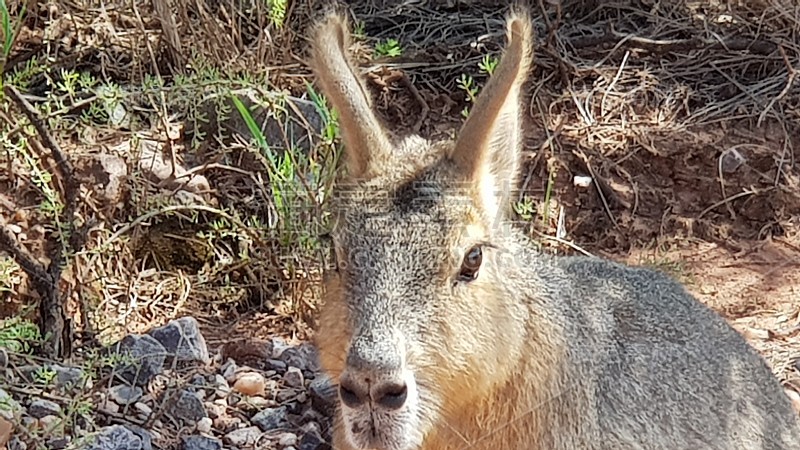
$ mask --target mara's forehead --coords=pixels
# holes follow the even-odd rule
[[[453,189],[446,170],[437,164],[401,179],[383,179],[379,177],[362,184],[339,186],[334,193],[338,231],[366,238],[380,238],[405,240],[419,234],[436,234],[444,240],[456,224],[461,224],[470,215],[471,207],[467,195],[460,195],[458,191]]]

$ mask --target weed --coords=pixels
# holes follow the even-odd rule
[[[389,38],[385,40],[378,42],[375,47],[375,52],[377,57],[397,57],[401,55],[403,51],[401,46],[397,40],[393,38]]]
[[[22,270],[13,258],[3,255],[5,256],[0,256],[0,293],[5,292],[13,292],[15,287],[22,282]]]
[[[30,353],[33,347],[42,342],[40,332],[36,324],[20,317],[12,317],[14,318],[4,319],[0,324],[0,347],[5,348],[16,353]]]

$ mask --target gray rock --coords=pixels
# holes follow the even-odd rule
[[[4,348],[0,348],[0,369],[4,369],[7,367],[8,363],[8,356],[7,352]]]
[[[311,430],[304,433],[300,440],[298,447],[298,450],[319,450],[330,449],[330,447],[320,435],[318,432]]]
[[[288,422],[288,412],[285,406],[274,408],[268,408],[261,411],[255,415],[250,419],[251,423],[257,425],[261,430],[266,432],[280,429],[289,425]]]
[[[73,367],[68,367],[55,364],[47,365],[48,369],[56,372],[55,383],[57,387],[67,389],[74,387],[80,386],[84,381],[89,382],[90,378],[84,378],[84,372],[81,368]]]
[[[151,330],[148,334],[157,340],[166,349],[170,356],[175,358],[179,362],[199,362],[203,364],[207,364],[211,362],[206,342],[199,329],[199,324],[195,318],[186,316],[176,320],[171,321],[164,326]],[[168,363],[172,363],[171,359]]]
[[[143,389],[137,386],[119,385],[111,387],[108,391],[109,398],[119,405],[124,406],[135,403],[143,396]]]
[[[288,386],[295,388],[304,388],[304,377],[302,372],[299,368],[295,367],[289,367],[283,377],[284,383]]]
[[[188,436],[182,437],[182,450],[222,450],[223,446],[221,441],[215,438],[193,435],[195,436]]]
[[[289,447],[293,447],[297,443],[298,439],[296,434],[292,433],[284,433],[279,437],[278,442],[279,446],[283,448]]]
[[[60,405],[51,401],[37,398],[33,400],[27,409],[28,414],[32,417],[40,419],[46,416],[57,416],[61,413],[62,409]]]
[[[114,425],[105,428],[84,438],[84,445],[82,448],[86,450],[145,450],[142,440],[138,435],[126,427],[119,425]]]
[[[7,444],[7,449],[10,450],[27,450],[27,444],[21,440],[18,436],[12,436],[10,440]]]
[[[220,374],[216,374],[214,379],[215,389],[215,395],[220,398],[226,397],[231,391],[231,389],[227,381],[224,376]]]
[[[142,445],[142,450],[152,450],[152,437],[150,432],[140,427],[135,425],[130,424],[124,426],[141,439]]]
[[[255,444],[262,434],[261,430],[256,426],[250,426],[252,427],[243,428],[232,431],[225,435],[224,441],[233,446],[240,447],[251,446]]]
[[[319,375],[310,382],[308,390],[311,400],[312,408],[325,415],[332,415],[335,406],[336,396],[336,388],[331,381],[329,377],[323,375]]]
[[[319,372],[320,366],[319,368],[318,354],[315,347],[308,343],[302,343],[304,344],[288,348],[280,354],[280,359],[285,362],[288,366],[293,366],[305,371],[313,373]]]
[[[120,362],[116,368],[116,375],[124,381],[138,385],[143,386],[150,382],[155,376],[162,372],[166,357],[166,350],[160,342],[148,335],[128,335],[113,347],[115,352],[123,357],[123,362]]]
[[[270,359],[266,361],[267,368],[278,372],[284,372],[287,368],[287,364],[283,361],[276,359]]]
[[[201,419],[208,416],[207,415],[204,404],[198,396],[186,390],[181,390],[176,396],[174,402],[169,407],[169,414],[178,420],[183,420],[192,422],[196,422]]]

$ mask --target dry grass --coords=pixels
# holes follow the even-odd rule
[[[289,2],[284,14],[276,14],[271,2],[180,0],[150,2],[53,0],[35,5],[29,12],[5,72],[49,118],[50,127],[84,179],[77,216],[85,225],[85,244],[72,255],[63,274],[62,296],[78,331],[105,341],[188,312],[204,317],[209,328],[222,327],[257,309],[261,315],[241,329],[307,336],[312,322],[322,244],[305,245],[323,231],[324,191],[335,156],[326,140],[303,122],[317,144],[305,154],[306,162],[292,161],[300,169],[293,190],[300,205],[289,219],[281,215],[271,183],[269,163],[240,132],[218,128],[237,113],[226,100],[233,92],[263,108],[262,120],[275,109],[300,110],[310,105],[305,82],[313,82],[305,62],[305,30],[322,3],[310,0]],[[681,158],[664,145],[673,135],[690,142],[703,129],[747,126],[780,131],[784,145],[777,155],[770,195],[798,188],[792,142],[796,140],[800,83],[795,78],[800,62],[800,7],[789,2],[681,1],[674,2],[569,0],[561,2],[532,1],[537,37],[536,63],[530,83],[531,172],[555,173],[567,153],[578,159],[601,184],[612,170],[625,176],[623,164],[640,153]],[[473,1],[461,8],[442,2],[399,4],[366,0],[349,5],[362,33],[358,53],[386,116],[401,126],[437,137],[450,132],[437,124],[457,125],[466,102],[456,82],[463,73],[485,81],[477,66],[486,55],[496,56],[503,42],[503,9],[489,1]],[[51,218],[39,209],[45,195],[18,152],[1,154],[4,218],[16,210],[26,211],[24,218],[14,218],[26,234],[20,245],[45,262],[56,241]],[[601,185],[602,210],[615,227],[626,222],[617,205],[623,204],[634,217],[646,199],[635,187],[629,199]],[[1,132],[34,157],[46,171],[50,164],[47,150],[16,140],[27,121],[6,101]],[[124,168],[119,197],[109,200],[101,155],[116,155]],[[37,299],[24,282],[12,285],[3,313],[9,315]],[[745,196],[729,185],[721,203],[698,206],[710,220]],[[101,106],[109,104],[100,87],[108,84],[128,115],[121,124],[113,121]],[[397,38],[404,52],[397,58],[371,58],[376,43]],[[142,157],[142,148],[162,155],[168,174],[159,178]],[[90,73],[98,83],[66,89],[59,88],[71,73]],[[267,225],[283,220],[298,226],[293,235]],[[789,213],[799,206],[797,193],[784,197]],[[528,190],[547,181],[547,176],[525,180]],[[190,176],[170,176],[174,163]],[[417,121],[422,110],[429,120]]]

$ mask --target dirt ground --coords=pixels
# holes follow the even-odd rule
[[[680,278],[697,297],[730,320],[767,358],[779,376],[800,391],[800,287],[800,167],[794,150],[800,143],[800,82],[793,79],[800,66],[799,20],[776,13],[778,2],[744,6],[737,2],[674,2],[674,7],[644,0],[612,2],[573,1],[547,2],[546,15],[536,6],[537,60],[529,83],[525,172],[519,200],[530,200],[535,215],[525,225],[555,251],[566,253],[581,251],[625,262],[655,266]],[[58,66],[83,69],[130,86],[142,83],[143,73],[168,75],[193,49],[235,73],[257,67],[274,87],[304,97],[309,72],[302,62],[304,44],[302,32],[315,11],[316,2],[290,2],[287,31],[253,37],[258,24],[226,19],[230,11],[207,8],[205,15],[177,14],[173,36],[143,4],[137,13],[121,3],[103,13],[94,6],[72,11],[71,20],[90,25],[75,35],[65,19],[58,28],[43,8],[28,23],[9,66],[20,68],[26,56],[47,54],[56,45]],[[348,4],[369,38],[356,44],[381,116],[399,132],[415,131],[429,137],[443,137],[462,122],[461,111],[470,104],[456,84],[461,74],[471,74],[479,86],[486,78],[477,68],[484,54],[495,54],[502,43],[502,10],[493,2],[423,2],[408,7],[396,2],[359,1]],[[182,314],[199,316],[212,346],[224,343],[233,335],[308,337],[308,328],[296,324],[313,316],[314,288],[285,289],[295,297],[267,302],[258,298],[261,288],[285,283],[314,284],[314,277],[293,281],[260,268],[227,272],[245,290],[212,307],[202,304],[227,294],[212,294],[213,283],[197,289],[178,306],[179,294],[147,304],[151,309],[126,316],[126,332],[134,332]],[[137,133],[182,137],[172,140],[182,160],[208,163],[185,142],[187,125],[176,119],[166,128],[155,118],[140,128],[90,130],[95,137],[87,141],[85,130],[61,131],[59,138],[76,161],[96,153],[98,147],[113,148]],[[112,264],[87,256],[82,262],[105,267],[105,272],[85,267],[84,273],[102,273],[119,286],[96,288],[95,295],[119,296],[133,280],[150,283],[154,300],[166,279],[178,286],[185,274],[137,271],[145,258],[121,242]],[[148,234],[125,208],[144,214],[142,193],[154,185],[126,197],[118,209],[97,207],[93,213],[106,226],[103,236],[88,239],[90,248],[106,241],[111,232],[129,224],[134,234]],[[5,223],[22,222],[15,211],[35,209],[42,195],[7,171],[0,179]],[[250,211],[256,189],[243,175],[208,170],[206,178],[217,194],[227,194],[233,207]],[[2,309],[6,318],[34,299],[29,283],[21,283],[13,298],[6,296]],[[389,37],[396,37],[405,50],[401,56],[372,58],[369,46]],[[37,219],[26,218],[30,253],[47,254]],[[233,37],[215,46],[196,24],[208,20],[219,35]],[[141,20],[152,48],[120,33],[138,28]],[[30,83],[30,95],[45,96],[48,89],[41,78]],[[62,13],[75,6],[53,0],[49,6]],[[77,292],[79,278],[71,271],[65,283]],[[176,116],[184,106],[161,100]],[[574,178],[590,176],[594,182],[584,187]],[[109,309],[107,314],[124,313],[124,303]],[[159,116],[159,110],[148,103],[145,114]],[[726,41],[722,51],[712,37]],[[239,159],[233,168],[248,169]]]

